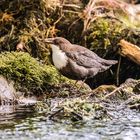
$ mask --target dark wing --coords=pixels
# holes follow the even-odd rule
[[[69,52],[71,53],[68,52],[65,54],[79,65],[89,68],[96,66],[98,63],[97,61],[96,63],[96,60],[90,58],[84,55],[83,53],[79,52]]]
[[[78,45],[74,45],[75,49],[72,49],[66,52],[66,55],[74,61],[79,65],[83,66],[87,68],[95,68],[93,67],[97,68],[102,69],[104,70],[107,69],[112,65],[117,63],[117,61],[113,60],[106,60],[99,57],[98,55],[91,51],[85,48]]]
[[[113,65],[119,62],[115,60],[107,60],[100,57],[95,53],[94,52],[87,49],[88,48],[82,48],[87,51],[83,51],[84,55],[92,59],[95,59],[98,63],[102,63],[101,64],[106,66]],[[82,52],[81,51],[81,53],[82,53]]]

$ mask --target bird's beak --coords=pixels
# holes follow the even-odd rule
[[[53,44],[54,40],[54,38],[47,38],[46,37],[45,42],[49,44]]]

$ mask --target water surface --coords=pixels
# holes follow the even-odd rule
[[[0,139],[3,140],[32,140],[30,139],[37,140],[51,140],[55,139],[60,140],[77,140],[75,139],[82,140],[139,140],[140,138],[140,116],[139,112],[127,109],[119,111],[112,111],[111,114],[114,118],[111,120],[96,120],[94,119],[85,121],[73,122],[65,120],[56,121],[48,120],[45,112],[41,113],[33,111],[33,107],[19,106],[15,106],[13,112],[13,108],[9,108],[7,114],[6,111],[2,113],[1,112],[0,123]]]

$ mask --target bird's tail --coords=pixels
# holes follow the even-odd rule
[[[114,65],[118,63],[118,61],[116,60],[105,60],[101,63],[107,66],[112,65]]]
[[[99,72],[103,72],[110,68],[111,66],[117,64],[119,62],[115,60],[104,60],[102,63],[102,70],[101,68]]]

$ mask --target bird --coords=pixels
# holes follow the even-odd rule
[[[110,68],[113,65],[117,64],[119,62],[116,60],[106,60],[98,56],[97,54],[90,50],[82,46],[75,44],[73,44],[66,39],[62,37],[55,37],[51,38],[46,38],[45,41],[46,43],[50,44],[50,46],[52,50],[52,60],[54,65],[62,75],[70,79],[78,81],[79,80],[85,81],[87,78],[91,78],[98,74],[103,72]]]

